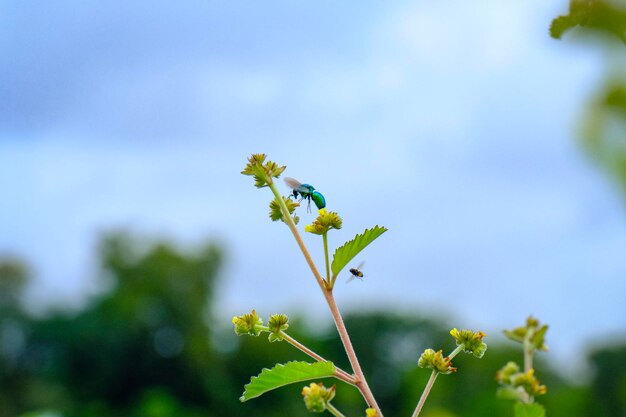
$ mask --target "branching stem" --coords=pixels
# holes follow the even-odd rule
[[[355,384],[370,407],[375,409],[378,417],[384,417],[366,381],[339,310],[335,302],[332,290],[328,288],[328,284],[320,274],[307,249],[286,206],[286,205],[274,182],[270,180],[268,184],[274,195],[281,209],[283,215],[283,219],[291,231],[304,257],[319,285],[327,302],[339,333],[339,335],[355,375]]]
[[[340,337],[352,368],[355,374],[356,380],[355,384],[362,394],[369,406],[375,409],[378,417],[384,417],[368,385],[361,368],[356,354],[353,347],[342,317],[336,304],[332,291],[327,290],[323,292],[331,311]]]
[[[292,233],[304,257],[320,287],[324,292],[326,289],[326,285],[306,247],[300,235],[285,203],[281,195],[273,182],[269,182],[269,186],[273,193],[281,209],[284,221],[287,225]]]
[[[280,330],[280,336],[286,341],[312,358],[318,361],[323,362],[328,361],[322,357],[284,332]],[[354,385],[356,384],[355,378],[351,375],[345,371],[337,367],[336,366],[336,371],[335,376],[339,379],[349,384]]]

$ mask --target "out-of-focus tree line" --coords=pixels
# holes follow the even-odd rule
[[[308,416],[299,392],[304,384],[289,386],[243,404],[237,401],[250,377],[278,362],[310,359],[285,343],[269,343],[266,337],[237,337],[229,326],[231,318],[217,315],[212,307],[217,274],[223,254],[218,246],[209,244],[199,250],[183,251],[165,242],[146,243],[131,239],[126,234],[113,234],[102,240],[99,252],[101,278],[109,289],[81,311],[51,313],[43,318],[31,317],[22,306],[22,293],[30,277],[27,267],[17,259],[3,259],[0,263],[0,416],[35,415],[84,417],[93,416],[157,417],[236,416]],[[410,415],[430,373],[416,367],[417,359],[425,347],[440,347],[449,352],[454,346],[449,333],[450,323],[420,314],[403,314],[381,311],[363,311],[346,315],[346,323],[370,383],[388,417]],[[626,413],[626,345],[596,350],[589,357],[592,373],[589,381],[566,381],[544,362],[537,365],[539,379],[549,387],[548,395],[540,399],[551,417],[623,417]],[[422,414],[427,417],[474,416],[512,416],[511,403],[495,398],[495,371],[510,360],[522,361],[520,349],[512,344],[491,344],[484,358],[461,357],[455,362],[459,372],[439,379]],[[290,333],[325,357],[331,358],[345,369],[350,369],[331,322],[325,330],[312,330],[305,320],[294,318],[294,312],[286,312],[292,315]],[[356,390],[338,381],[338,395],[333,403],[348,415],[363,415],[364,402]]]

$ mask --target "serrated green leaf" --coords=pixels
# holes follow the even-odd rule
[[[257,397],[273,389],[290,384],[319,378],[332,377],[337,369],[332,362],[319,362],[313,363],[293,361],[285,364],[278,364],[271,369],[263,369],[261,373],[256,377],[252,377],[250,383],[244,386],[244,392],[240,399],[241,402]]]
[[[530,403],[530,404],[518,402],[514,407],[514,411],[515,417],[545,417],[546,415],[544,407],[540,404],[536,403]]]
[[[371,243],[383,233],[388,230],[385,227],[375,226],[373,228],[365,230],[363,234],[357,234],[354,238],[335,250],[331,267],[333,278],[336,278],[341,270],[361,251]]]

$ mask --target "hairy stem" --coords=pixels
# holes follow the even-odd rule
[[[277,200],[282,212],[284,221],[287,225],[292,233],[308,265],[317,281],[320,287],[324,292],[326,289],[326,284],[319,272],[299,233],[286,205],[276,187],[274,183],[270,181],[269,186],[275,196],[276,200]]]
[[[433,370],[425,388],[422,394],[415,410],[411,417],[417,417],[420,413],[427,398],[432,388],[439,373],[435,370]]]
[[[284,332],[280,330],[280,336],[286,341],[312,358],[318,361],[323,362],[328,361],[322,357]],[[354,385],[356,381],[354,377],[345,371],[335,366],[336,370],[335,376],[339,379],[349,384]]]
[[[356,378],[356,382],[355,384],[362,394],[364,398],[370,407],[375,409],[378,417],[384,417],[368,385],[361,368],[355,351],[353,347],[342,317],[336,304],[332,291],[326,290],[324,294],[337,328],[341,340]]]
[[[280,206],[283,215],[283,219],[291,231],[305,259],[317,281],[325,297],[339,333],[339,335],[355,375],[355,384],[370,407],[375,409],[378,417],[384,417],[365,379],[341,315],[335,302],[332,290],[327,287],[328,283],[322,278],[305,245],[287,208],[285,203],[274,182],[270,180],[268,184]]]

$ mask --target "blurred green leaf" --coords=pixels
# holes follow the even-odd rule
[[[519,402],[515,404],[514,409],[515,417],[545,417],[546,414],[543,406],[537,403],[526,404]]]
[[[614,2],[603,0],[570,0],[569,14],[557,17],[552,22],[550,28],[550,34],[553,38],[560,39],[565,32],[577,26],[593,29],[599,31],[615,36],[626,43],[626,10],[618,7]]]

